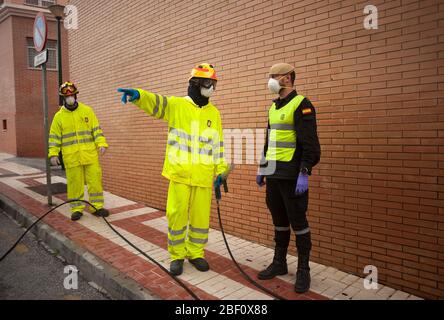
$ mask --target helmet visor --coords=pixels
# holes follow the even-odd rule
[[[76,94],[77,91],[75,87],[71,85],[67,85],[61,88],[61,94],[64,95],[72,95]]]
[[[193,78],[190,80],[201,87],[205,87],[203,88],[209,89],[212,85],[215,90],[216,88],[217,81],[212,79],[202,78]]]

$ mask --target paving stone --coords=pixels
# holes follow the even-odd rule
[[[78,246],[93,256],[98,255],[110,263],[121,266],[125,270],[138,270],[134,277],[142,281],[144,286],[163,281],[162,290],[158,292],[165,298],[177,297],[176,284],[161,270],[112,231],[104,221],[86,213],[78,223],[71,223],[69,206],[63,206],[52,216],[59,221],[53,221],[48,217],[48,224],[54,223],[58,232],[64,232],[67,237],[73,237]],[[166,239],[168,224],[165,216],[157,217],[158,210],[147,207],[138,207],[140,204],[105,191],[105,203],[108,209],[115,210],[108,220],[116,229],[144,252],[154,258],[168,270],[170,261],[166,245]],[[229,255],[220,231],[211,228],[209,235],[209,241],[205,253],[213,259],[212,270],[202,273],[186,262],[184,266],[184,273],[179,278],[197,287],[201,295],[207,294],[211,298],[234,299],[272,299],[268,295],[247,286],[235,269]],[[312,280],[311,294],[316,298],[315,292],[334,299],[416,299],[411,295],[384,286],[377,292],[364,290],[362,278],[310,261]],[[21,203],[38,203],[38,211],[45,205],[46,197],[27,189],[30,180],[33,184],[40,183],[43,188],[46,181],[43,173],[23,166],[5,165],[0,152],[0,168],[15,172],[18,176],[0,177],[0,188],[4,185],[15,190],[11,196]],[[255,278],[257,273],[269,265],[273,258],[274,250],[227,234],[228,242],[237,261],[250,269],[248,273]],[[287,258],[289,274],[272,279],[273,286],[279,287],[281,291],[294,297],[293,288],[297,266],[297,257],[289,254]],[[53,180],[58,183],[66,183],[66,179],[58,177]],[[24,177],[20,175],[29,173],[34,174],[21,181]],[[60,203],[64,199],[55,197],[55,201]],[[98,267],[105,267],[97,263],[91,263]],[[154,213],[154,217],[149,217],[149,213]],[[78,228],[82,228],[82,233],[78,233]],[[131,265],[125,265],[126,259]],[[108,278],[119,276],[112,274]],[[64,253],[69,257],[70,251]],[[107,246],[113,249],[106,251]],[[223,267],[218,268],[217,262]],[[130,277],[128,273],[123,276]],[[265,287],[269,282],[264,282]]]

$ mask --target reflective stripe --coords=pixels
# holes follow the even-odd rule
[[[76,135],[75,131],[74,133],[67,134],[62,136],[62,140],[63,139],[74,137],[76,136]]]
[[[212,142],[212,138],[208,138],[200,136],[198,138],[199,142],[208,144]]]
[[[66,139],[68,138],[75,137],[77,135],[89,135],[96,131],[100,129],[100,127],[98,127],[90,131],[81,131],[76,133],[76,132],[68,134],[62,136],[62,139]],[[54,138],[56,139],[60,139],[56,136],[49,136]]]
[[[213,149],[217,149],[216,150],[224,147],[224,142],[220,142],[218,143],[214,143],[213,145]]]
[[[78,207],[83,205],[83,202],[71,202],[70,205],[71,209],[72,208]]]
[[[99,126],[94,128],[93,127],[92,132],[94,132],[102,129],[101,128],[100,126]]]
[[[103,197],[104,196],[103,192],[101,193],[93,193],[88,196],[92,197]]]
[[[74,145],[78,143],[77,141],[72,141],[70,142],[66,142],[61,145],[64,147]]]
[[[105,136],[101,133],[98,134],[94,136],[96,137],[93,139],[96,139],[100,137],[104,137]]]
[[[199,148],[199,153],[205,155],[212,156],[213,154],[212,150],[200,149]]]
[[[86,138],[88,139],[82,139],[78,141],[73,140],[75,141],[66,142],[62,143],[63,148],[64,147],[73,145],[78,144],[94,142],[95,141],[91,138]]]
[[[59,143],[55,143],[51,142],[47,145],[50,147],[61,147],[61,144]]]
[[[164,95],[163,98],[163,106],[162,113],[160,117],[160,119],[163,119],[165,115],[166,111],[167,103],[167,99]]]
[[[86,143],[93,142],[95,141],[91,138],[86,138],[88,139],[83,139],[79,140],[80,145],[82,143]]]
[[[190,146],[182,145],[184,144],[179,144],[179,142],[172,140],[168,140],[168,144],[172,146],[174,146],[180,149],[181,150],[186,151],[191,153],[192,152],[192,148]]]
[[[290,231],[290,227],[281,227],[275,226],[275,230],[278,231]]]
[[[222,152],[218,154],[215,154],[214,157],[216,159],[220,159],[224,158],[224,153]]]
[[[172,146],[176,147],[181,150],[184,151],[191,153],[193,153],[193,148],[187,145],[181,144],[178,142],[174,140],[168,140],[168,144]],[[207,150],[199,148],[199,153],[202,154],[211,156],[212,154],[212,150]]]
[[[194,141],[194,136],[188,135],[188,134],[184,132],[174,128],[170,128],[170,133],[171,133],[179,137],[187,140],[191,142]],[[199,136],[198,138],[199,142],[204,143],[210,143],[212,140],[212,138],[207,138]]]
[[[156,106],[153,111],[153,114],[151,115],[155,116],[158,112],[160,104],[160,99],[159,95],[155,94],[156,100]]]
[[[91,135],[92,132],[90,131],[82,131],[77,133],[79,134],[77,135]]]
[[[61,138],[60,136],[53,135],[49,135],[50,140],[51,138],[57,140],[59,140],[60,142]]]
[[[170,133],[171,133],[181,138],[191,141],[193,140],[192,136],[187,134],[187,133],[180,131],[174,128],[170,128]]]
[[[295,231],[296,236],[297,235],[301,235],[306,234],[310,232],[310,228],[305,228],[307,229],[304,229],[300,231]]]
[[[192,226],[190,226],[190,229],[191,231],[196,233],[207,234],[209,233],[209,229],[195,228]]]
[[[94,199],[89,201],[92,203],[102,203],[105,201],[102,199]]]
[[[280,130],[295,130],[295,128],[293,124],[274,124],[270,126],[271,129]]]
[[[168,239],[168,245],[173,246],[181,244],[185,242],[185,239],[173,240]]]
[[[186,229],[186,227],[185,227],[181,230],[173,230],[169,228],[168,228],[170,235],[171,235],[175,236],[180,235],[184,233]]]
[[[296,146],[296,142],[285,142],[269,141],[269,145],[278,148],[290,148],[295,149],[297,145]]]
[[[193,243],[200,244],[206,244],[208,241],[208,239],[201,239],[197,238],[189,237],[189,241]]]

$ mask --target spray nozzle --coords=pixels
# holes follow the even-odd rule
[[[219,183],[215,184],[215,193],[216,199],[217,201],[221,200],[222,195],[221,192],[221,186],[222,184],[224,188],[224,192],[227,193],[229,192],[227,182],[228,175],[234,170],[234,164],[231,164],[229,168],[225,173],[221,174],[220,179],[221,179],[221,183]]]

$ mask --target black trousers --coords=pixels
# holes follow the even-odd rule
[[[294,195],[297,181],[292,180],[268,178],[266,181],[266,203],[270,211],[275,229],[275,241],[277,247],[288,247],[291,234],[290,225],[296,235],[296,245],[299,253],[304,254],[309,254],[311,247],[311,236],[308,222],[306,214],[308,207],[309,191],[299,196]]]

